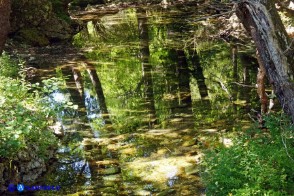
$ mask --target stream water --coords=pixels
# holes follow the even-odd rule
[[[48,87],[48,99],[57,113],[54,128],[61,138],[56,161],[50,166],[50,170],[42,179],[43,184],[61,186],[59,191],[35,192],[36,195],[189,195],[205,195],[205,189],[202,184],[199,163],[204,149],[219,145],[230,145],[229,134],[246,129],[250,123],[248,116],[249,110],[258,108],[258,98],[254,87],[257,67],[250,54],[240,46],[230,45],[219,39],[215,39],[222,25],[216,18],[196,20],[213,13],[187,6],[178,6],[166,8],[158,7],[142,8],[130,8],[102,15],[94,11],[76,14],[74,18],[83,26],[83,30],[75,36],[74,43],[76,47],[60,45],[36,49],[28,62],[38,70],[32,74],[32,82],[41,82]]]

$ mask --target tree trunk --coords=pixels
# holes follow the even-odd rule
[[[266,114],[268,110],[268,98],[265,91],[265,87],[266,71],[263,65],[260,61],[261,61],[258,52],[257,54],[257,58],[259,62],[259,66],[257,76],[257,92],[259,96],[261,105],[261,114]]]
[[[292,48],[291,49],[292,44],[286,32],[281,20],[275,7],[274,1],[266,0],[261,0],[257,1],[253,0],[243,0],[237,4],[237,15],[246,29],[251,35],[255,43],[260,57],[260,61],[265,69],[270,82],[274,87],[275,92],[285,112],[291,115],[293,123],[294,121],[294,81],[293,83],[294,75],[294,60],[293,56],[294,52]]]
[[[0,0],[0,54],[1,56],[7,37],[7,35],[9,31],[10,25],[9,20],[11,8],[11,4],[10,0]]]

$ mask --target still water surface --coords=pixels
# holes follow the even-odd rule
[[[61,133],[57,161],[53,163],[43,180],[45,184],[62,186],[59,195],[205,195],[205,189],[201,183],[201,174],[199,164],[203,150],[229,141],[223,135],[246,129],[249,123],[248,114],[252,108],[256,109],[258,100],[254,87],[257,66],[249,54],[233,44],[228,44],[217,38],[221,25],[217,19],[197,20],[211,13],[188,6],[166,7],[130,8],[102,15],[93,11],[74,16],[84,28],[74,39],[74,44],[81,48],[79,52],[68,54],[65,50],[55,51],[57,57],[64,55],[64,59],[58,63],[53,63],[42,70],[42,77],[56,86],[50,92],[49,100],[58,113],[54,130]]]

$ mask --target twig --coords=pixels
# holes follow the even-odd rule
[[[230,14],[235,12],[235,10],[233,10],[226,12],[222,13],[209,16],[203,17],[197,19],[192,21],[193,22],[197,22],[211,18],[217,17],[225,15]]]
[[[231,84],[236,84],[240,86],[253,88],[257,88],[256,87],[255,85],[248,85],[236,82],[231,82]]]
[[[284,140],[283,135],[281,131],[281,136],[282,142],[284,146],[287,156],[294,162],[294,160],[290,154],[289,153],[287,145],[285,139]],[[280,123],[280,126],[283,131],[284,133],[285,131],[282,125],[282,120]],[[280,117],[281,119],[282,117],[282,113]],[[284,105],[283,106],[284,108]]]

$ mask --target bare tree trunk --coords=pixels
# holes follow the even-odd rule
[[[237,15],[246,29],[251,35],[255,43],[260,57],[260,61],[265,69],[270,82],[274,87],[275,92],[285,112],[291,115],[293,123],[294,121],[294,81],[293,83],[294,75],[294,60],[293,56],[294,52],[292,48],[291,49],[292,44],[286,32],[281,20],[275,7],[274,1],[266,0],[243,0],[237,4]]]
[[[10,0],[0,0],[0,54],[1,56],[7,37],[8,32],[9,34],[10,25],[9,20],[11,9],[11,4]]]
[[[261,105],[261,114],[263,114],[267,113],[268,105],[268,99],[265,90],[265,85],[266,71],[263,65],[260,61],[261,61],[258,52],[257,54],[257,58],[259,62],[259,66],[257,76],[257,92],[259,96]]]

